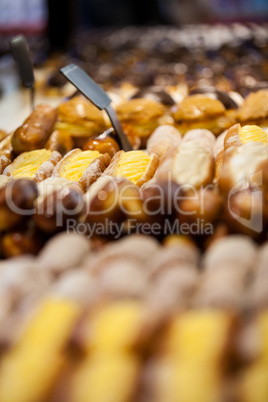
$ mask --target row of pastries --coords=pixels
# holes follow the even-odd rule
[[[145,96],[128,99],[133,88],[123,88],[115,91],[113,101],[123,128],[133,147],[132,151],[124,152],[106,116],[80,95],[75,96],[55,108],[40,104],[14,133],[0,133],[0,252],[3,259],[0,266],[0,402],[91,402],[133,402],[268,402],[267,376],[268,304],[267,243],[268,209],[267,90],[261,90],[236,103],[226,94],[229,105],[213,93],[189,95],[177,103],[167,91],[144,91]]]
[[[83,235],[62,233],[55,236],[36,257],[25,256],[3,261],[0,266],[1,331],[0,336],[0,401],[7,401],[111,401],[196,401],[203,402],[214,401],[265,402],[268,396],[267,381],[268,362],[267,349],[268,326],[267,267],[267,241],[260,247],[246,236],[236,235],[228,236],[213,243],[202,257],[196,245],[178,236],[167,237],[163,246],[150,236],[134,235],[103,246],[98,252]]]

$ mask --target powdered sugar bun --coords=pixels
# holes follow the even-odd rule
[[[206,252],[203,259],[203,265],[205,269],[212,270],[217,270],[217,266],[222,266],[223,262],[225,265],[232,264],[237,264],[237,268],[238,266],[245,267],[246,270],[254,267],[257,254],[257,250],[256,246],[252,240],[248,236],[236,235],[230,235],[232,236],[225,237],[218,240],[213,243]]]
[[[216,138],[215,140],[215,135],[210,131],[206,129],[194,129],[187,131],[182,140],[183,144],[187,142],[193,141],[197,141],[199,144],[207,149],[211,152],[213,152],[213,147],[214,149]]]
[[[181,143],[182,137],[179,131],[175,127],[168,125],[161,125],[155,130],[149,139],[147,143],[147,150],[149,154],[154,153],[160,158],[166,154],[169,150],[177,146]]]

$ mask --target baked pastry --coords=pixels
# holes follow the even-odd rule
[[[117,113],[125,131],[128,131],[128,126],[130,126],[132,130],[135,130],[136,134],[141,140],[141,145],[142,147],[146,146],[147,141],[150,136],[157,127],[161,124],[165,124],[163,119],[165,110],[163,105],[159,103],[149,99],[142,98],[140,99],[134,99],[121,104],[117,108]]]
[[[88,100],[80,95],[72,98],[68,101],[59,105],[58,108],[58,121],[55,128],[62,130],[66,130],[73,138],[76,147],[82,147],[89,138],[102,133],[107,127],[105,120],[104,113],[102,112]]]
[[[11,164],[12,161],[10,157],[6,156],[6,154],[1,152],[0,153],[0,175],[2,175],[6,167],[10,164]]]
[[[40,149],[33,151],[25,152],[21,154],[4,170],[4,174],[11,177],[16,179],[23,178],[29,178],[38,183],[47,178],[50,177],[57,163],[60,161],[61,157],[60,153],[56,151],[51,152],[51,151],[44,149]]]
[[[239,191],[230,192],[228,197],[225,201],[225,220],[230,230],[236,233],[246,234],[254,238],[261,238],[266,229],[267,219],[267,212],[265,194],[266,189],[265,185],[260,188],[257,183],[256,188],[244,188],[243,190]]]
[[[140,367],[140,359],[134,352],[134,347],[142,328],[143,320],[143,315],[142,304],[136,301],[125,301],[123,302],[113,302],[96,311],[91,318],[89,322],[85,323],[82,341],[82,346],[85,351],[85,357],[82,361],[80,366],[75,373],[71,385],[71,399],[73,402],[84,401],[95,399],[101,402],[113,400],[115,395],[118,401],[127,402],[133,397],[137,386],[138,375]],[[103,380],[107,385],[103,388]]]
[[[232,146],[240,146],[249,142],[259,142],[267,145],[268,141],[268,136],[266,132],[258,126],[254,125],[248,125],[241,127],[240,124],[236,124],[229,129],[224,138],[224,150]]]
[[[155,101],[169,107],[174,105],[176,103],[175,102],[168,92],[166,92],[164,88],[159,87],[155,86],[151,86],[151,87],[142,88],[137,90],[131,97],[131,99],[134,99],[139,98],[137,99],[143,98]]]
[[[144,212],[142,199],[139,187],[132,183],[128,180],[120,177],[114,177],[105,175],[99,178],[89,189],[85,196],[85,214],[84,219],[89,223],[92,228],[99,229],[95,224],[100,224],[100,230],[102,235],[110,235],[118,237],[123,234],[124,230],[123,231],[122,223],[128,218],[132,219],[132,223],[140,221],[146,221],[147,216]],[[109,224],[116,224],[114,233]],[[120,228],[119,232],[116,231]]]
[[[27,402],[41,400],[47,397],[57,379],[64,362],[65,349],[71,336],[71,332],[80,314],[80,309],[77,303],[70,300],[65,300],[57,298],[53,299],[51,298],[46,300],[40,305],[18,341],[15,345],[5,356],[1,361],[0,376],[0,401],[16,401]],[[9,387],[14,380],[16,383],[16,387]]]
[[[235,120],[231,113],[233,112],[227,112],[223,104],[219,100],[210,98],[204,95],[193,95],[187,97],[179,104],[176,107],[172,108],[175,125],[182,134],[191,129],[198,128],[211,130],[216,136],[234,124]]]
[[[203,258],[203,277],[194,300],[194,305],[199,308],[204,307],[209,308],[220,308],[240,311],[244,306],[248,278],[254,273],[257,254],[257,248],[253,241],[248,236],[232,235],[214,241],[206,251]],[[243,255],[240,251],[243,250]]]
[[[0,232],[9,230],[13,229],[16,225],[21,224],[26,219],[34,213],[34,204],[36,199],[38,195],[38,190],[36,184],[32,180],[24,179],[19,179],[17,180],[7,180],[0,188]],[[8,179],[6,175],[5,177]]]
[[[12,139],[13,133],[12,133],[10,134],[9,134],[2,139],[0,141],[0,151],[2,155],[6,155],[9,158],[14,159],[14,155],[12,143]]]
[[[64,130],[54,130],[52,134],[50,136],[48,140],[45,145],[45,148],[51,151],[56,151],[60,153],[63,156],[67,153],[74,148],[74,143],[68,131]]]
[[[127,300],[121,301],[119,300],[105,305],[94,312],[86,319],[83,326],[80,340],[83,345],[83,349],[88,351],[105,353],[126,352],[130,352],[135,347],[144,323],[144,312],[143,303],[138,300]]]
[[[250,93],[239,110],[238,113],[237,118],[241,124],[256,124],[264,127],[268,127],[268,90],[266,89],[265,89]]]
[[[9,231],[1,236],[0,244],[0,248],[2,252],[2,255],[6,258],[16,257],[22,255],[37,255],[43,246],[45,241],[45,239],[39,231],[34,227],[26,228],[15,230]]]
[[[109,154],[111,158],[121,149],[115,139],[110,136],[103,136],[103,134],[98,137],[93,138],[89,140],[84,144],[83,149],[84,151],[87,150],[97,151],[102,154],[107,153]]]
[[[204,129],[194,129],[187,131],[183,137],[182,141],[182,145],[183,144],[187,142],[196,142],[200,145],[207,149],[212,153],[215,145],[216,139],[214,135],[211,131]]]
[[[86,191],[89,186],[100,177],[103,172],[110,163],[110,157],[107,153],[105,154],[101,154],[97,151],[83,151],[80,149],[73,149],[64,156],[62,160],[58,163],[53,172],[53,176],[67,179],[70,181],[74,181],[79,183],[85,191]]]
[[[172,321],[165,339],[165,353],[162,359],[158,359],[159,368],[154,379],[155,395],[154,400],[159,402],[188,401],[196,401],[203,402],[220,400],[222,393],[222,363],[225,357],[229,344],[233,321],[232,316],[226,312],[220,311],[205,310],[203,311],[190,311],[175,317]]]
[[[72,402],[85,402],[91,400],[95,400],[99,402],[112,402],[116,396],[117,402],[127,402],[133,398],[138,385],[138,378],[141,363],[135,354],[126,353],[108,354],[102,354],[100,350],[99,353],[86,356],[84,360],[76,371],[71,384],[71,389],[68,393]]]
[[[179,209],[177,214],[180,224],[186,223],[191,225],[195,223],[202,222],[207,225],[208,233],[204,233],[211,236],[212,232],[212,226],[210,225],[214,225],[222,218],[223,204],[223,199],[219,193],[214,189],[209,188],[205,189],[201,189],[194,193],[191,198],[189,191],[189,197],[182,198],[179,204]],[[203,233],[196,233],[197,235]]]
[[[268,257],[268,245],[266,241],[258,251],[255,277],[254,277],[248,292],[248,300],[247,298],[248,307],[252,310],[263,310],[267,309],[268,303],[268,296],[267,292],[268,280],[268,263],[267,265]]]
[[[214,159],[212,153],[208,149],[208,148],[201,145],[196,141],[190,141],[180,144],[182,145],[173,149],[161,160],[156,176],[157,180],[166,180],[170,179],[181,185],[193,186],[197,188],[211,183],[214,175]]]
[[[43,148],[48,138],[51,133],[57,118],[57,110],[53,108],[49,105],[38,105],[31,114],[25,121],[14,133],[11,140],[13,149],[16,155],[21,154],[21,153]]]
[[[254,265],[257,255],[257,250],[256,246],[252,240],[248,237],[244,235],[232,235],[218,240],[214,242],[208,249],[204,255],[203,260],[203,266],[208,270],[214,270],[223,263],[227,266],[234,264],[239,268],[240,266],[248,272]],[[243,250],[243,253],[240,252]]]
[[[267,385],[268,377],[267,345],[268,331],[268,318],[267,311],[262,311],[264,312],[259,313],[253,323],[254,327],[257,337],[257,341],[258,355],[255,360],[252,361],[250,365],[243,370],[239,378],[238,387],[238,393],[239,401],[244,402],[263,402],[267,400],[268,396],[268,389]]]
[[[203,94],[211,98],[212,99],[217,99],[224,105],[227,110],[230,109],[237,109],[243,102],[243,97],[237,92],[230,91],[230,92],[223,91],[215,87],[211,86],[199,86],[194,88],[189,91],[189,95]]]
[[[170,125],[161,125],[155,130],[148,140],[147,145],[147,150],[149,154],[155,153],[159,158],[164,156],[168,151],[177,146],[181,144],[181,135],[179,131],[174,127]]]
[[[69,218],[72,222],[77,221],[83,210],[84,203],[83,198],[83,192],[80,186],[75,182],[71,182],[66,179],[53,177],[43,181],[38,186],[39,195],[35,204],[35,208],[34,221],[37,227],[46,233],[52,233],[57,232],[65,228]]]
[[[132,182],[134,184],[140,187],[142,185],[153,177],[158,166],[159,160],[157,155],[155,154],[148,155],[145,151],[128,151],[130,152],[119,151],[113,158],[108,168],[105,170],[104,175],[125,178]]]
[[[246,189],[249,183],[252,188],[261,185],[260,175],[262,163],[266,161],[268,157],[268,152],[267,145],[260,142],[249,142],[237,147],[231,147],[225,151],[224,156],[223,165],[218,180],[218,186],[223,193],[227,193],[232,189],[239,190]]]
[[[89,240],[84,236],[80,235],[76,233],[68,233],[64,232],[56,235],[49,240],[39,254],[37,258],[37,262],[39,267],[43,270],[56,275],[60,274],[72,268],[78,267],[81,262],[90,251],[91,245]]]

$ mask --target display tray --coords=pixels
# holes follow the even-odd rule
[[[185,81],[139,87],[130,79],[107,90],[133,151],[124,152],[107,116],[81,95],[74,93],[61,101],[58,106],[40,103],[18,128],[0,132],[0,402],[84,402],[129,402],[133,401],[150,402],[267,402],[268,398],[268,245],[267,241],[268,153],[268,89],[258,89],[258,83],[248,91],[240,90],[231,79],[226,87],[197,84],[195,89]]]

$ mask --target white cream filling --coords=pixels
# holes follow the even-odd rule
[[[207,178],[208,174],[211,164],[212,160],[212,156],[210,152],[204,147],[194,141],[192,142],[186,142],[182,144],[177,155],[174,160],[172,169],[173,177],[179,184],[188,184],[196,187],[201,185]]]
[[[259,142],[249,142],[238,148],[236,152],[233,156],[228,162],[230,163],[230,176],[233,177],[234,182],[237,184],[245,179],[250,179],[250,176],[256,173],[259,164],[264,161],[268,158],[268,150],[267,145]]]

